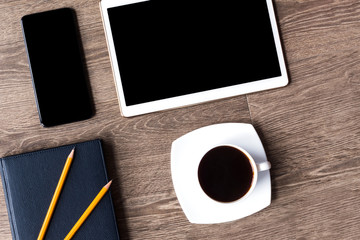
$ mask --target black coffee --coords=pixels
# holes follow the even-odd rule
[[[230,146],[220,146],[214,148],[205,154],[200,163],[198,170],[198,176],[201,187],[206,194],[213,199],[222,202],[231,202],[239,199],[247,193],[251,187],[252,181],[254,176],[252,167],[247,156],[239,150]]]

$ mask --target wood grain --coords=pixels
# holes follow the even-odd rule
[[[353,1],[320,1],[307,1],[296,3],[287,1],[280,9],[284,9],[280,21],[292,83],[287,88],[247,96],[253,123],[262,134],[269,158],[273,165],[272,176],[274,190],[272,206],[285,202],[291,216],[292,229],[288,234],[289,238],[314,239],[357,239],[360,235],[358,226],[360,205],[358,201],[360,181],[358,177],[360,172],[360,142],[359,138],[360,134],[360,88],[359,75],[360,63],[359,40],[360,28],[358,24],[360,7],[359,2]]]
[[[121,118],[97,0],[56,1],[20,0],[0,2],[0,157],[98,138],[102,139],[109,177],[113,179],[112,193],[121,239],[359,239],[360,183],[360,107],[360,2],[353,0],[300,0],[274,0],[291,82],[287,87],[193,106],[130,118]],[[170,150],[172,141],[185,134],[200,127],[223,122],[242,122],[253,123],[261,138],[273,167],[271,171],[273,192],[272,202],[269,207],[249,217],[224,224],[204,225],[190,224],[181,209],[173,188],[170,171]],[[76,10],[96,115],[88,120],[51,128],[42,128],[39,123],[20,24],[22,15],[61,7],[72,7]],[[0,191],[0,239],[11,239],[11,235],[2,187]]]

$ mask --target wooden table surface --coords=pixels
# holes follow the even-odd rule
[[[360,1],[354,0],[274,0],[291,83],[286,87],[193,106],[130,118],[123,118],[120,113],[98,4],[98,0],[2,0],[0,4],[0,157],[98,138],[102,139],[109,176],[114,182],[111,189],[121,239],[360,239],[360,26]],[[243,219],[227,223],[210,225],[196,225],[188,222],[177,200],[172,183],[170,169],[170,157],[171,143],[180,136],[200,127],[225,122],[239,122],[252,123],[262,139],[268,158],[271,162],[272,202],[270,206],[259,212]],[[92,93],[96,110],[95,116],[88,120],[51,128],[42,128],[39,122],[20,23],[20,19],[23,15],[63,7],[73,7],[77,13]],[[11,239],[11,235],[3,191],[1,186],[0,195],[0,239]]]

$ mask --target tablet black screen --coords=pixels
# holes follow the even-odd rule
[[[127,106],[208,90],[280,76],[281,73],[268,12],[266,0],[246,1],[176,0],[152,0],[107,9],[108,13],[126,102]]]

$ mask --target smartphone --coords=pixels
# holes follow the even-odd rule
[[[75,13],[74,9],[66,8],[63,8],[54,10],[22,16],[21,22],[26,49],[28,57],[37,107],[41,124],[45,127],[53,126],[82,120],[90,118],[93,114],[90,91],[86,71],[83,62],[83,52],[81,46]]]

